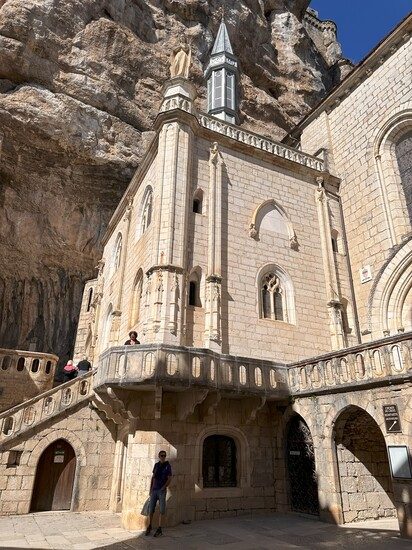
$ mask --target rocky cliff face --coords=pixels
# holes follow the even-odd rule
[[[315,43],[302,22],[309,0],[99,0],[0,0],[0,258],[0,346],[27,348],[54,352],[65,358],[71,353],[83,283],[95,275],[94,268],[101,252],[101,238],[108,220],[141,158],[145,131],[150,129],[160,102],[160,86],[169,74],[169,53],[185,34],[193,52],[192,78],[198,89],[198,106],[203,109],[205,94],[202,73],[220,21],[221,5],[225,4],[225,19],[242,72],[241,91],[241,123],[247,128],[280,139],[340,78],[338,67],[330,57],[330,45],[318,34]]]

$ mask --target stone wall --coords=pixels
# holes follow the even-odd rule
[[[323,147],[329,149],[330,169],[342,179],[340,190],[344,215],[361,331],[366,338],[376,338],[402,330],[410,330],[412,326],[408,306],[410,294],[405,298],[400,290],[399,301],[405,304],[404,311],[398,312],[395,305],[388,310],[380,301],[381,295],[377,296],[375,305],[374,289],[388,260],[406,244],[412,230],[393,145],[412,129],[410,80],[407,76],[410,70],[411,42],[400,30],[399,36],[394,36],[392,48],[373,54],[357,76],[336,92],[337,101],[326,107],[304,127],[301,140],[303,150],[312,153]],[[387,274],[392,281],[386,292],[392,293],[404,270],[395,275],[393,266],[389,266]],[[366,266],[371,266],[372,280],[361,283],[360,270]]]
[[[337,448],[337,456],[342,498],[342,509],[345,522],[379,518],[397,515],[394,507],[391,474],[384,439],[378,427],[369,415],[357,409],[355,409],[343,415],[335,428],[336,432],[335,440]]]
[[[323,267],[323,255],[316,199],[317,184],[313,174],[304,174],[298,164],[288,167],[271,163],[273,159],[247,151],[243,152],[222,144],[219,151],[222,164],[222,195],[218,198],[221,211],[222,238],[214,250],[220,250],[222,266],[221,321],[221,348],[224,353],[284,361],[293,361],[331,350],[331,335],[327,304],[330,298]],[[189,273],[196,268],[200,274],[200,302],[205,308],[206,296],[205,278],[208,274],[208,250],[211,232],[209,222],[211,214],[210,191],[209,141],[194,133],[183,123],[166,124],[160,129],[158,153],[154,144],[144,172],[136,175],[129,191],[134,197],[129,221],[125,219],[123,204],[114,218],[104,251],[103,294],[98,323],[100,353],[106,344],[102,345],[105,322],[109,308],[120,308],[117,333],[113,332],[113,344],[124,343],[131,328],[138,329],[140,341],[145,343],[162,342],[204,346],[205,310],[200,307],[186,310]],[[294,319],[289,322],[260,319],[258,276],[263,267],[274,264],[284,270],[291,279],[295,304]],[[176,331],[157,332],[153,327],[156,308],[161,307],[163,316],[168,314],[170,283],[164,272],[161,281],[156,274],[144,278],[139,322],[136,327],[130,327],[130,307],[136,273],[141,269],[144,274],[154,266],[167,265],[170,249],[173,255],[173,264],[178,267],[179,297],[179,321]],[[338,198],[330,192],[328,213],[333,229],[337,231],[340,249],[333,260],[338,282],[336,291],[344,296],[348,305],[347,342],[352,343],[357,339],[343,227]],[[250,236],[250,225],[256,209],[267,200],[274,200],[285,212],[285,219],[297,240],[297,246],[292,246],[289,235],[262,229],[257,239]],[[153,188],[153,207],[152,222],[143,235],[139,232],[143,197],[148,184]],[[119,232],[123,235],[122,252],[126,254],[123,277],[121,268],[112,270],[114,251]],[[192,212],[192,199],[197,188],[203,192],[202,214]],[[173,157],[178,139],[178,158]],[[175,211],[174,218],[170,217],[172,207]]]
[[[370,517],[391,516],[396,511],[402,536],[412,536],[412,516],[410,508],[412,493],[412,480],[389,478],[387,445],[401,445],[412,446],[412,386],[408,383],[399,387],[375,388],[328,395],[295,398],[294,403],[284,412],[277,434],[275,470],[283,474],[275,478],[276,496],[279,511],[285,512],[289,509],[287,477],[284,461],[285,429],[293,414],[300,414],[310,429],[314,444],[321,519],[338,523]],[[386,433],[382,406],[384,405],[397,405],[401,417],[402,433]]]
[[[115,431],[114,424],[106,422],[100,413],[96,413],[84,403],[59,417],[45,422],[22,437],[2,446],[0,462],[0,514],[24,514],[29,512],[38,460],[48,445],[61,438],[69,442],[76,453],[76,470],[74,492],[71,508],[75,511],[98,510],[108,510],[111,490],[113,462],[115,444]],[[8,465],[13,451],[21,452],[18,465]]]
[[[159,451],[166,450],[173,472],[173,479],[168,492],[168,509],[167,522],[171,525],[187,520],[209,519],[248,514],[273,512],[275,508],[273,469],[273,447],[274,443],[269,410],[266,406],[258,412],[256,418],[249,419],[251,408],[249,400],[224,399],[213,402],[213,394],[197,407],[193,415],[188,408],[186,418],[181,415],[185,408],[181,400],[187,399],[181,394],[167,393],[163,395],[162,416],[159,420],[144,420],[154,412],[153,394],[148,394],[142,400],[139,393],[141,417],[128,437],[127,459],[125,468],[122,518],[125,526],[131,528],[144,528],[145,519],[140,514],[140,510],[148,495],[151,473]],[[237,450],[237,486],[228,488],[203,488],[202,477],[202,448],[204,438],[213,434],[227,435],[235,439]],[[191,399],[192,391],[186,390],[187,398]]]

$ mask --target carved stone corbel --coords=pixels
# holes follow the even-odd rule
[[[103,395],[99,395],[95,393],[91,398],[91,402],[94,407],[101,412],[104,413],[107,419],[113,421],[117,425],[121,425],[127,420],[129,420],[129,417],[124,407],[120,408],[115,406],[115,402],[111,400],[111,398],[104,394]]]
[[[199,413],[200,421],[202,421],[207,417],[212,415],[216,410],[218,405],[222,398],[220,392],[209,392],[204,401],[200,404],[199,409]]]
[[[266,397],[251,397],[244,400],[244,407],[245,423],[250,424],[254,421],[259,410],[263,408],[266,402]]]
[[[180,394],[177,406],[177,412],[178,420],[182,421],[186,420],[187,417],[193,413],[197,405],[203,402],[206,398],[209,390],[205,389],[192,389],[186,391],[182,394]]]

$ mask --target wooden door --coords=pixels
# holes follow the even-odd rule
[[[70,510],[71,504],[76,463],[76,459],[74,451],[72,447],[67,441],[60,439],[48,446],[42,454],[37,467],[31,506],[31,511]]]

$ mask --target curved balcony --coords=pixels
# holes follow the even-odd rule
[[[291,395],[304,395],[318,393],[328,393],[345,389],[349,386],[353,389],[357,387],[374,386],[397,383],[412,377],[412,332],[386,338],[302,361],[288,366],[288,378]]]
[[[209,350],[197,348],[169,347],[164,345],[117,346],[109,349],[101,355],[94,382],[95,388],[116,385],[131,389],[150,389],[156,386],[161,386],[167,390],[197,387],[231,393],[262,396],[268,399],[278,399],[288,395],[287,380],[287,372],[284,366],[267,361],[217,354]]]
[[[56,366],[58,359],[56,355],[30,351],[3,349],[0,348],[0,385],[1,389],[0,402],[0,411],[8,408],[14,405],[52,388]]]

